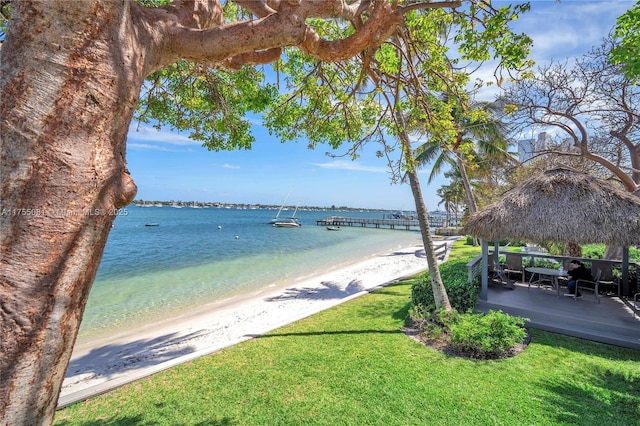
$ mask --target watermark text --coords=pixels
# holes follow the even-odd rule
[[[49,217],[60,218],[86,216],[102,216],[106,215],[113,216],[127,216],[129,211],[125,208],[112,208],[106,209],[96,208],[76,209],[54,208],[2,208],[0,211],[0,216],[6,216],[35,217]]]

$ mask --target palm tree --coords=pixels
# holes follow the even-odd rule
[[[458,214],[460,210],[460,204],[464,197],[464,189],[460,181],[459,180],[451,182],[449,185],[444,185],[437,189],[436,193],[441,200],[437,206],[444,205],[446,213],[446,218],[447,224],[451,223],[451,213],[454,213],[455,217],[454,223],[459,224],[459,219]],[[444,174],[447,176],[448,172]]]
[[[406,130],[406,124],[403,115],[397,112],[396,116],[399,131],[398,134],[404,158],[407,171],[405,176],[408,178],[415,204],[422,238],[431,278],[431,282],[435,305],[437,309],[441,309],[447,311],[451,311],[452,309],[440,272],[438,263],[435,254],[428,216],[428,212],[423,197],[417,173],[416,162],[414,157],[409,135]]]
[[[446,215],[445,220],[444,227],[447,227],[451,221],[451,213],[453,209],[453,204],[448,192],[446,191],[449,189],[447,186],[443,186],[436,191],[436,195],[442,200],[438,203],[438,207],[444,204]]]
[[[472,187],[471,175],[484,176],[490,176],[493,164],[504,164],[516,161],[508,151],[508,142],[503,124],[495,118],[497,109],[495,105],[485,102],[468,105],[458,96],[448,96],[443,96],[442,101],[448,105],[454,129],[435,129],[430,123],[429,128],[423,130],[431,136],[426,142],[417,148],[415,157],[417,165],[422,167],[432,163],[432,169],[427,182],[430,182],[448,166],[459,175],[465,191],[469,213],[473,213],[478,210],[475,192]]]

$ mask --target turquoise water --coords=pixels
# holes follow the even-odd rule
[[[335,232],[316,225],[316,220],[333,215],[382,218],[383,212],[300,211],[296,214],[303,226],[299,228],[275,228],[267,223],[275,214],[274,210],[246,209],[148,207],[128,206],[116,220],[89,297],[78,338],[85,341],[174,316],[178,313],[237,295],[273,285],[283,284],[361,259],[372,254],[387,252],[402,246],[421,242],[419,232],[354,227]],[[159,226],[147,227],[148,222]]]

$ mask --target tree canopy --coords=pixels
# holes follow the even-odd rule
[[[627,78],[636,81],[640,78],[640,1],[617,19],[616,25],[613,34],[619,41],[618,45],[610,52],[610,58],[614,64],[621,65],[624,72]]]
[[[640,117],[639,113],[640,91],[633,81],[627,78],[620,65],[611,65],[608,54],[617,46],[615,38],[607,37],[602,43],[583,56],[572,61],[558,62],[539,68],[532,78],[521,80],[506,91],[503,101],[514,106],[512,119],[523,127],[543,129],[550,128],[559,130],[561,135],[546,152],[569,158],[588,160],[592,171],[606,178],[614,177],[631,192],[637,191],[640,184]]]
[[[398,69],[397,41],[403,41],[407,63],[420,64],[412,76],[403,71],[404,87],[429,80],[430,90],[436,90],[436,84],[466,85],[469,81],[463,70],[469,63],[496,59],[511,68],[522,66],[529,50],[530,40],[525,34],[515,34],[508,29],[509,22],[528,10],[528,4],[495,8],[485,1],[399,2],[386,12],[397,18],[384,17],[395,28],[402,28],[395,39],[377,35],[375,44],[349,55],[336,48],[366,29],[379,5],[372,11],[369,2],[325,2],[341,6],[341,20],[327,20],[321,12],[316,16],[310,13],[307,22],[316,44],[309,42],[297,47],[285,48],[280,56],[274,54],[268,58],[273,65],[250,67],[236,61],[213,64],[198,59],[184,60],[151,74],[142,90],[137,118],[160,126],[167,125],[190,132],[191,137],[202,142],[209,149],[249,149],[254,140],[246,114],[263,114],[271,131],[284,141],[305,138],[311,147],[325,142],[334,149],[346,141],[360,143],[388,132],[390,121],[381,119],[380,92],[376,87],[388,83]],[[267,13],[258,2],[238,2],[225,4],[224,16],[229,22],[246,17],[247,9],[261,18]],[[426,97],[416,93],[425,106]],[[395,31],[388,27],[383,34],[391,34]],[[326,51],[319,46],[334,46]],[[376,32],[383,32],[377,25]]]

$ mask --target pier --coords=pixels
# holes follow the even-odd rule
[[[409,219],[401,219],[385,218],[381,219],[367,218],[352,218],[336,216],[333,216],[322,219],[316,221],[318,226],[347,226],[351,227],[355,226],[393,229],[416,230],[420,230],[419,220]],[[430,225],[434,227],[442,226],[442,219],[429,217]],[[432,220],[438,222],[433,224]]]

